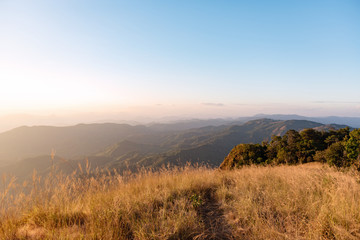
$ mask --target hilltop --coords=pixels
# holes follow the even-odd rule
[[[252,166],[232,171],[222,171],[203,168],[186,168],[164,169],[158,172],[144,171],[137,174],[113,175],[91,173],[83,168],[82,174],[69,177],[59,175],[49,176],[45,179],[34,176],[33,182],[25,186],[27,190],[24,195],[22,184],[7,180],[9,193],[1,192],[0,216],[0,239],[164,239],[360,239],[360,189],[358,172],[341,172],[320,164],[307,164],[296,166],[259,167]]]

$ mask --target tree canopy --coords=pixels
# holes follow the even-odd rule
[[[289,130],[282,136],[272,136],[271,142],[265,142],[262,144],[240,144],[233,148],[219,168],[226,169],[238,168],[245,165],[258,164],[295,164],[311,162],[325,162],[332,166],[339,167],[347,167],[354,166],[360,170],[360,128],[350,131],[348,127],[338,130],[322,131],[318,131],[314,129],[305,129],[299,132],[294,130]]]

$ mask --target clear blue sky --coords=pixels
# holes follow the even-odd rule
[[[111,107],[164,106],[162,113],[166,115],[169,108],[177,109],[168,114],[202,112],[236,116],[259,113],[294,113],[308,115],[339,115],[360,116],[360,1],[355,0],[243,1],[197,1],[193,0],[171,1],[130,0],[126,1],[52,0],[36,1],[0,0],[0,112],[42,111],[71,108]]]

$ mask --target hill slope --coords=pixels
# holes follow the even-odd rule
[[[223,171],[191,168],[167,170],[155,173],[143,172],[135,176],[108,176],[100,175],[90,178],[79,177],[63,178],[59,176],[47,179],[43,189],[38,185],[30,185],[29,194],[21,195],[4,195],[0,210],[0,239],[160,239],[316,239],[360,239],[360,187],[357,175],[337,171],[322,165],[301,165],[299,166],[263,167],[248,167],[233,171]]]
[[[71,158],[80,155],[87,155],[95,153],[108,146],[115,143],[137,134],[144,134],[150,131],[145,126],[133,126],[125,124],[114,124],[109,123],[105,124],[80,124],[75,126],[65,127],[35,126],[37,127],[20,127],[4,133],[0,133],[0,160],[12,161],[51,153],[51,149],[56,149],[57,154],[64,157]]]
[[[149,165],[155,167],[170,163],[173,164],[182,165],[187,162],[196,163],[204,163],[215,167],[219,166],[224,158],[234,146],[240,143],[260,143],[264,141],[270,140],[272,135],[281,136],[291,129],[297,130],[297,131],[308,128],[319,128],[323,130],[336,129],[346,127],[342,125],[324,125],[319,123],[303,120],[278,121],[269,119],[261,119],[248,122],[242,125],[226,126],[213,127],[210,132],[203,132],[199,135],[190,135],[180,137],[181,141],[173,141],[174,143],[181,142],[176,145],[166,145],[169,151],[157,154],[147,155],[142,158],[119,159],[119,163],[123,160],[132,163],[140,164],[144,166]]]

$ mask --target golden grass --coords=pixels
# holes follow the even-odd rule
[[[233,171],[222,171],[203,168],[186,167],[182,168],[164,169],[157,172],[143,171],[137,174],[97,174],[85,173],[81,175],[64,176],[60,174],[41,180],[34,174],[33,182],[22,186],[16,185],[12,180],[4,179],[0,197],[1,202],[0,209],[0,239],[360,239],[360,188],[357,172],[341,172],[319,164],[295,166],[261,167],[252,166]]]

